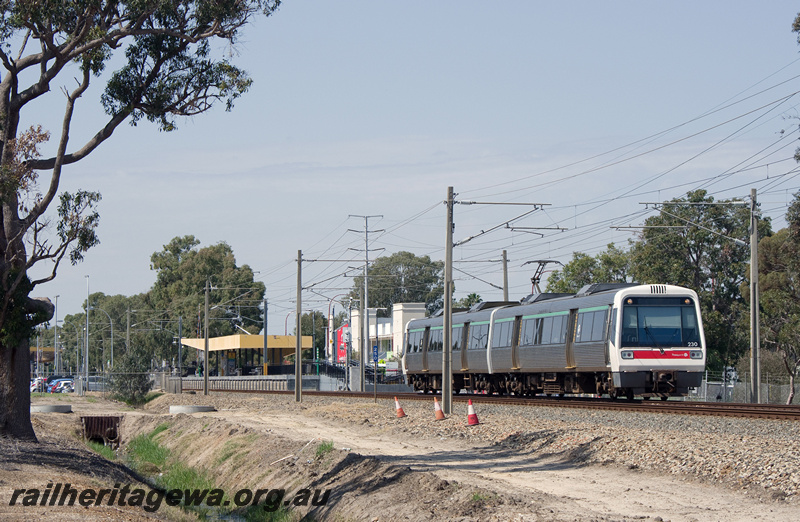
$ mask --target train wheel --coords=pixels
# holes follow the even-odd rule
[[[631,388],[627,388],[625,393],[627,401],[632,401],[634,398],[634,394],[632,389]]]
[[[611,389],[608,394],[609,394],[610,399],[615,400],[619,399],[618,398],[618,394],[616,389]]]
[[[668,396],[662,396],[661,399],[661,401],[666,401],[668,400]]]

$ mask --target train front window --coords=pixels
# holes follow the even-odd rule
[[[632,305],[626,304],[623,308],[621,324],[621,347],[649,347],[653,348],[674,347],[696,347],[700,345],[698,321],[693,301],[682,298],[631,298]]]

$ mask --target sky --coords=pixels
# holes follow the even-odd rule
[[[303,309],[325,311],[348,291],[365,255],[365,225],[369,230],[369,259],[403,250],[444,260],[447,187],[454,187],[457,202],[498,203],[502,205],[454,205],[455,241],[478,236],[454,249],[456,298],[475,292],[487,300],[502,299],[501,251],[508,251],[510,299],[519,299],[531,293],[532,260],[551,259],[567,263],[575,251],[595,255],[612,242],[623,248],[634,233],[611,227],[640,225],[654,210],[641,203],[669,200],[701,187],[717,199],[747,198],[755,187],[763,213],[779,230],[787,207],[800,185],[794,154],[800,121],[800,47],[791,26],[800,6],[788,1],[558,2],[445,0],[432,2],[285,0],[273,17],[256,19],[233,48],[217,43],[213,49],[249,72],[255,83],[229,113],[220,105],[204,115],[177,121],[178,131],[165,133],[149,122],[122,126],[88,158],[63,170],[61,189],[100,191],[100,242],[77,267],[64,262],[54,281],[35,287],[34,296],[58,297],[58,317],[80,312],[88,291],[127,295],[147,292],[155,281],[149,258],[176,236],[194,235],[204,247],[224,241],[232,247],[239,265],[250,265],[267,288],[270,334],[282,334],[295,307],[297,251],[303,254]],[[103,82],[98,82],[79,100],[68,149],[78,149],[106,120],[100,104]],[[56,132],[63,114],[63,95],[55,85],[48,96],[23,114],[23,125],[40,124]],[[519,218],[534,207],[509,203],[542,203],[541,209]],[[56,86],[74,86],[68,74]],[[540,227],[540,235],[519,227]]]

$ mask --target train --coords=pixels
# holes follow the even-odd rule
[[[690,388],[700,387],[706,361],[706,347],[698,296],[692,289],[666,284],[611,284],[595,283],[582,288],[575,294],[537,293],[517,302],[482,302],[467,310],[452,312],[452,376],[454,393],[464,392],[522,396],[587,394],[632,399],[636,396],[666,400],[671,397],[688,395]],[[443,314],[409,321],[406,326],[401,361],[407,384],[419,392],[434,393],[442,390],[443,344]]]

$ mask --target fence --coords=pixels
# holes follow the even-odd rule
[[[695,400],[713,402],[751,403],[751,381],[749,372],[742,375],[737,375],[729,379],[720,372],[707,372],[700,387],[690,391],[689,400]],[[761,378],[760,394],[762,403],[777,404],[785,404],[791,391],[788,377],[764,373]]]
[[[727,377],[720,372],[706,372],[701,384],[698,388],[690,390],[687,400],[715,402],[747,403],[751,402],[751,386],[749,373]],[[220,377],[209,377],[209,388],[216,390],[243,391],[294,391],[294,366],[286,365],[287,374],[262,376]],[[336,389],[344,389],[343,368],[329,368],[325,365],[308,364],[303,363],[303,390]],[[791,391],[788,382],[788,377],[764,373],[761,380],[761,403],[785,404]],[[182,385],[183,390],[203,391],[203,377],[179,378],[165,374],[151,374],[151,379],[164,390],[176,394]],[[402,384],[403,376],[378,372],[378,385]],[[365,369],[367,391],[373,383],[373,370],[368,365]],[[353,389],[357,388],[358,368],[354,367]],[[324,381],[335,381],[339,386],[334,386]],[[799,396],[794,402],[800,403]]]

